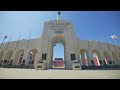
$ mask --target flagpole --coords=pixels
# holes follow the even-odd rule
[[[6,51],[8,47],[13,34],[14,33],[12,33],[8,43],[6,49]]]
[[[16,49],[20,38],[21,34],[21,32],[20,32],[18,40],[16,44],[15,50]]]
[[[31,32],[30,31],[29,39],[27,44],[27,48],[28,50],[28,46],[30,41],[31,36]]]
[[[89,40],[88,41],[88,46],[90,50]]]
[[[100,42],[98,40],[98,43],[101,51],[101,49]]]
[[[1,43],[0,50],[2,46],[4,42],[4,41],[7,37],[6,35],[3,39],[2,44]]]
[[[106,38],[105,39],[106,43],[109,51],[110,51],[110,48]],[[105,37],[105,36],[104,35],[104,37]]]

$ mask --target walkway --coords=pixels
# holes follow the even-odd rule
[[[120,79],[120,70],[75,70],[77,71],[73,70],[43,70],[27,69],[19,69],[15,68],[17,69],[5,68],[0,68],[0,79]]]

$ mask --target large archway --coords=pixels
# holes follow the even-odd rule
[[[80,52],[80,58],[82,61],[81,62],[82,66],[88,66],[88,54],[87,50],[83,49],[81,49]]]
[[[94,60],[93,61],[95,66],[100,66],[100,54],[98,50],[93,50],[93,52],[92,52]]]
[[[60,35],[59,35],[55,37],[54,38],[51,43],[51,51],[50,49],[51,53],[51,63],[50,68],[65,68],[65,59],[66,61],[65,56],[65,42],[64,38]],[[64,53],[64,57],[63,58],[61,57],[54,57],[54,47],[58,45],[62,45],[64,49],[63,52],[59,52],[58,50],[58,55],[60,53]],[[55,59],[56,59],[56,60],[55,61]],[[60,61],[60,59],[61,59],[61,60]]]
[[[62,44],[56,43],[53,48],[53,63],[52,68],[65,68],[64,61],[64,46]],[[61,53],[58,53],[59,52]]]
[[[29,65],[34,65],[34,63],[36,56],[37,51],[38,53],[37,49],[31,49],[28,54],[28,57]]]
[[[17,51],[14,62],[15,64],[20,65],[24,63],[25,63],[25,61],[23,62],[24,51],[25,50],[21,49]]]

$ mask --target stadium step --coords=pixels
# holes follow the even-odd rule
[[[50,70],[67,70],[64,68],[53,68],[51,69],[47,69]]]

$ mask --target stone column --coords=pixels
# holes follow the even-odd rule
[[[100,55],[99,61],[100,59],[102,61],[102,65],[101,63],[100,66],[104,66],[104,64],[103,60],[105,60],[105,55],[104,57],[103,51],[100,51],[99,49]]]
[[[69,70],[69,63],[71,59],[70,60],[69,50],[66,44],[65,51],[65,55],[66,59],[65,57],[65,62],[66,66],[65,64],[67,70],[68,68]]]
[[[40,55],[40,51],[39,50],[36,54],[35,60],[34,63],[34,68],[35,68],[37,64],[41,59]]]
[[[15,50],[13,50],[13,53],[11,57],[11,61],[12,59],[13,61],[12,65],[17,65],[17,61],[16,63],[15,59],[17,51]]]
[[[115,62],[116,65],[116,59],[115,61],[114,59],[112,55],[112,54],[111,50],[109,53],[110,57],[110,60],[113,61],[114,60]],[[108,61],[108,65],[112,65],[113,64],[109,64],[109,59]],[[114,62],[112,62],[112,63],[113,63]]]

